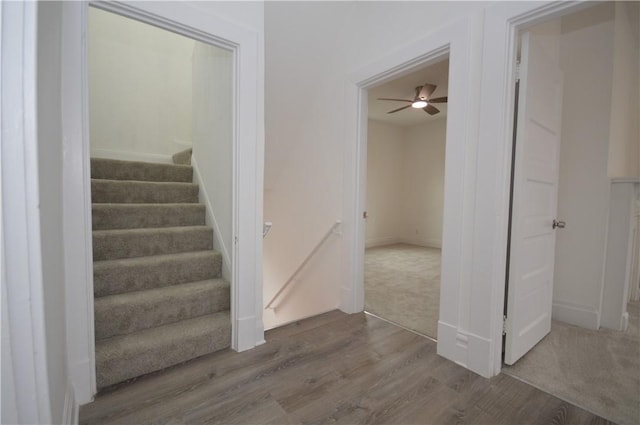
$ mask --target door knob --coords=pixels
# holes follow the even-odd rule
[[[566,225],[566,222],[564,221],[557,221],[555,218],[553,221],[552,228],[555,229],[557,228],[564,229]]]

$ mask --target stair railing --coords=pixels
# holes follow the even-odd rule
[[[305,258],[295,271],[291,275],[285,283],[276,293],[266,305],[265,309],[269,309],[272,308],[272,305],[294,280],[297,274],[300,272],[332,234],[340,234],[338,229],[341,224],[341,220],[337,220],[329,229],[325,234],[321,240],[317,243],[313,249]]]

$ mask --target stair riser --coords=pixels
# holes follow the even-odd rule
[[[163,182],[192,182],[193,171],[191,167],[187,166],[179,166],[168,164],[158,164],[152,163],[132,162],[93,158],[91,161],[91,177],[97,179],[122,180],[154,181]]]
[[[92,203],[198,203],[198,185],[187,183],[169,183],[141,182],[106,180],[92,180],[91,184],[92,188]]]
[[[95,306],[95,338],[99,340],[142,330],[204,315],[229,310],[230,294],[229,285],[215,287],[201,288],[194,290],[187,290],[179,296],[171,297],[154,298],[150,300],[144,300],[138,299],[132,302],[115,302],[111,299],[116,297],[105,297],[96,299]],[[188,286],[188,283],[177,286]]]
[[[141,231],[137,230],[131,231],[94,231],[93,236],[93,255],[94,261],[118,259],[196,251],[209,250],[213,248],[213,234],[210,228],[200,228],[192,229],[186,228],[178,231],[163,229],[155,229],[148,231]]]
[[[99,389],[139,376],[162,369],[229,347],[231,340],[231,326],[229,322],[223,326],[219,325],[211,328],[206,334],[192,335],[186,335],[178,340],[141,346],[125,347],[107,352],[98,343],[96,347],[96,373],[97,385]],[[104,340],[106,344],[112,340]]]
[[[154,204],[141,206],[125,204],[120,205],[114,204],[94,204],[92,207],[92,222],[93,230],[127,229],[136,228],[154,228],[178,226],[205,225],[205,205],[197,204],[173,205],[162,205]]]
[[[218,277],[221,270],[221,255],[217,252],[211,251],[204,256],[193,257],[167,258],[162,261],[155,261],[142,263],[130,260],[117,260],[94,263],[94,293],[95,297],[162,287],[181,283],[199,281]]]

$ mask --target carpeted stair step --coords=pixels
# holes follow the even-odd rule
[[[205,206],[201,204],[186,203],[188,204],[92,204],[92,222],[93,230],[125,229],[134,228],[152,228],[182,226],[205,225]]]
[[[134,258],[99,261],[94,261],[94,295],[98,297],[133,291],[137,291],[168,286],[181,283],[199,281],[219,277],[222,259],[220,253],[212,250]]]
[[[190,148],[183,151],[177,153],[172,156],[172,160],[174,164],[192,165],[191,164],[192,149]]]
[[[101,230],[93,232],[93,257],[94,261],[150,256],[193,251],[209,250],[213,248],[213,231],[211,227],[205,226],[181,226],[177,227],[135,229]]]
[[[198,203],[198,185],[191,183],[155,182],[127,181],[113,180],[92,179],[91,183],[93,203]]]
[[[187,165],[164,164],[132,161],[125,161],[109,159],[91,158],[91,178],[96,179],[121,180],[154,181],[159,182],[192,182],[193,170],[191,166]]]
[[[104,388],[110,385],[135,377],[172,366],[197,357],[229,347],[231,336],[231,326],[228,312],[220,312],[145,330],[125,335],[97,341],[96,346],[96,375],[98,388]]]
[[[131,333],[146,329],[218,312],[228,310],[230,302],[230,292],[229,283],[221,279],[212,279],[203,281],[187,283],[143,291],[139,291],[102,297],[95,299],[95,338],[98,340]]]

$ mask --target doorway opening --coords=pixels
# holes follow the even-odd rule
[[[516,97],[517,127],[515,131],[512,209],[508,271],[504,372],[604,417],[620,423],[633,423],[639,415],[636,390],[640,379],[640,345],[638,305],[629,298],[637,254],[633,256],[634,234],[634,210],[638,193],[637,165],[620,160],[626,155],[638,157],[638,121],[628,117],[638,117],[638,9],[627,4],[608,3],[591,7],[520,31],[519,93]],[[560,85],[554,79],[552,68],[564,76]]]
[[[367,166],[366,195],[366,228],[364,266],[365,311],[435,340],[437,336],[440,296],[440,276],[444,190],[447,103],[449,64],[448,58],[370,89],[368,94]],[[424,98],[428,104],[413,104],[416,99]]]
[[[96,383],[98,390],[232,346],[232,283],[236,279],[232,244],[234,200],[234,51],[106,10],[88,7],[87,25],[89,138],[91,149],[91,183]]]

